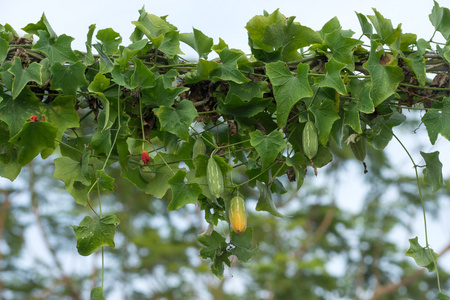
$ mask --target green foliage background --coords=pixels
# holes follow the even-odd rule
[[[221,38],[218,44],[195,28],[192,33],[180,33],[174,25],[141,9],[129,46],[122,46],[122,36],[110,28],[98,30],[94,45],[95,24],[89,27],[85,52],[71,50],[72,37],[56,34],[46,18],[22,28],[29,34],[21,38],[9,24],[0,25],[0,175],[14,181],[23,167],[28,166],[28,186],[32,207],[11,206],[10,197],[19,191],[4,189],[0,230],[8,246],[2,257],[1,291],[9,298],[80,298],[91,289],[91,299],[102,299],[121,280],[125,296],[135,300],[143,297],[183,299],[199,297],[199,290],[208,291],[216,300],[234,296],[223,288],[224,281],[209,284],[210,272],[222,279],[235,270],[245,280],[243,291],[247,299],[277,299],[290,298],[325,299],[342,297],[361,298],[370,293],[373,299],[447,298],[448,274],[437,268],[437,255],[428,243],[426,212],[438,210],[440,197],[446,194],[438,152],[422,153],[423,165],[417,164],[392,129],[398,125],[408,126],[405,111],[420,111],[432,146],[440,136],[450,139],[448,68],[450,46],[418,38],[395,27],[376,10],[370,17],[357,13],[363,33],[358,40],[334,18],[316,32],[277,11],[254,17],[247,24],[251,54],[230,48]],[[365,210],[356,215],[337,207],[332,183],[317,187],[310,185],[311,174],[339,178],[350,161],[355,142],[364,141],[357,155],[372,189],[365,198]],[[29,225],[17,216],[30,214],[31,208],[59,276],[34,267],[28,274],[15,260],[21,258],[23,229]],[[409,223],[423,209],[426,241],[410,240],[411,248],[405,253],[437,277],[421,279],[421,284],[409,285],[423,273],[407,261],[398,245],[386,237],[400,227],[409,230]],[[395,173],[382,151],[392,139],[400,142],[415,171],[415,178],[385,176],[387,171]],[[246,198],[250,226],[243,235],[235,235],[227,225],[228,201],[238,192]],[[79,255],[101,255],[101,285],[96,267],[93,272],[68,272],[60,256],[74,250],[74,232]],[[206,164],[212,154],[222,173],[226,191],[218,198],[211,195]],[[447,41],[450,37],[449,10],[436,3],[428,19]],[[53,206],[47,196],[53,182],[49,177],[60,180],[75,202]],[[180,41],[198,52],[198,62],[192,63],[181,59]],[[335,256],[346,261],[343,275],[330,274],[327,265]],[[156,283],[149,296],[136,283],[143,278]],[[192,149],[199,138],[206,146],[200,154]],[[395,201],[386,193],[391,185],[397,188]],[[206,263],[190,254],[196,247]],[[150,153],[150,163],[141,161],[143,151]],[[417,115],[412,114],[412,127],[419,124]],[[419,177],[418,168],[423,169],[423,182]],[[266,211],[277,218],[255,211]],[[39,154],[45,161],[35,159]]]

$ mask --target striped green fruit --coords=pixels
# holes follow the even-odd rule
[[[309,159],[311,159],[317,154],[318,148],[318,137],[316,129],[312,121],[307,121],[303,130],[302,141],[302,142],[304,153]]]
[[[214,156],[211,156],[208,161],[207,168],[207,180],[209,189],[212,195],[217,198],[220,198],[224,191],[224,184],[223,175],[219,165],[218,164],[214,158]]]

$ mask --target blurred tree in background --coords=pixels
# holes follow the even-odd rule
[[[209,270],[209,262],[198,258],[199,245],[195,239],[208,228],[198,207],[189,206],[169,214],[166,199],[157,199],[144,194],[116,173],[115,192],[103,197],[110,213],[116,213],[121,222],[116,235],[116,247],[107,252],[105,271],[109,279],[106,283],[106,299],[250,299],[432,299],[437,293],[436,278],[414,264],[412,259],[404,256],[404,237],[414,235],[411,225],[420,220],[420,204],[413,174],[403,174],[384,153],[370,149],[368,163],[369,175],[364,175],[362,166],[354,162],[349,146],[343,148],[333,147],[335,160],[315,178],[312,174],[307,174],[304,186],[299,192],[284,179],[289,187],[284,194],[274,200],[280,210],[290,217],[283,219],[253,209],[259,195],[247,194],[249,215],[249,221],[254,231],[254,239],[259,241],[259,250],[249,263],[238,263],[226,270],[224,280],[217,279]],[[64,191],[64,185],[52,180],[53,168],[51,162],[36,160],[21,174],[16,184],[2,183],[0,218],[1,255],[0,292],[2,299],[85,299],[89,296],[81,293],[91,289],[101,273],[100,252],[91,257],[80,257],[74,247],[74,234],[70,224],[78,223],[81,210]],[[424,188],[427,212],[434,218],[438,218],[442,201],[448,201],[449,184],[435,194],[428,188]],[[439,269],[442,290],[450,288],[448,265]],[[347,190],[344,201],[336,190],[338,185],[345,185]],[[227,223],[219,225],[219,231],[226,235],[229,230]],[[354,210],[345,209],[347,205],[355,206]],[[441,250],[442,254],[449,250],[450,246]]]

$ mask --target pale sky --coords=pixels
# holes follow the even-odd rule
[[[146,11],[159,16],[168,15],[168,21],[177,27],[182,32],[192,32],[192,26],[213,38],[216,44],[220,37],[232,48],[238,48],[249,54],[245,25],[253,16],[262,14],[264,9],[270,13],[278,8],[286,17],[297,16],[296,21],[315,30],[319,30],[330,19],[337,16],[343,28],[355,31],[355,38],[359,38],[361,32],[360,27],[355,11],[366,15],[373,14],[372,7],[376,8],[385,18],[391,19],[395,28],[401,22],[403,31],[414,33],[427,40],[431,37],[434,29],[429,21],[428,16],[434,4],[432,0],[380,0],[376,1],[362,0],[323,0],[319,1],[285,0],[259,0],[255,1],[237,0],[222,1],[204,0],[178,1],[174,0],[156,1],[130,0],[126,1],[108,0],[80,0],[76,1],[58,0],[44,0],[36,1],[25,0],[21,1],[3,1],[0,13],[0,24],[8,23],[18,30],[24,27],[29,23],[36,23],[44,12],[57,35],[66,34],[75,38],[73,49],[85,51],[84,45],[89,25],[96,24],[97,30],[111,27],[122,36],[124,45],[129,45],[129,37],[134,28],[130,21],[138,20],[138,9],[145,5]],[[440,0],[440,6],[446,6],[448,1]],[[188,45],[181,50],[189,50]],[[440,33],[435,36],[441,39]]]

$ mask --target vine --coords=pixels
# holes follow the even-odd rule
[[[425,208],[416,163],[392,130],[407,120],[402,109],[426,111],[421,120],[426,127],[431,144],[435,143],[439,134],[450,140],[450,103],[448,78],[450,43],[440,44],[432,40],[438,31],[448,42],[450,38],[449,10],[435,3],[429,18],[436,30],[429,42],[410,33],[403,33],[400,24],[396,28],[376,10],[368,16],[357,13],[363,33],[359,39],[352,38],[354,31],[342,29],[337,18],[331,19],[317,32],[276,11],[252,18],[247,24],[251,55],[231,48],[220,38],[218,45],[196,28],[190,33],[181,33],[165,19],[141,10],[129,46],[123,46],[121,35],[110,28],[98,30],[94,44],[95,24],[89,27],[85,52],[71,50],[72,36],[55,34],[44,14],[38,22],[22,28],[27,34],[21,38],[9,24],[0,25],[0,175],[13,181],[24,167],[40,154],[42,158],[55,158],[54,178],[64,181],[67,190],[77,203],[90,208],[97,219],[86,216],[78,226],[74,226],[79,255],[89,255],[102,249],[102,285],[92,290],[92,299],[103,299],[104,246],[114,247],[115,228],[121,223],[115,215],[102,216],[101,191],[114,191],[114,178],[106,174],[109,169],[120,167],[121,175],[145,193],[157,198],[169,198],[168,210],[176,210],[188,204],[199,204],[211,228],[197,240],[203,246],[199,256],[211,260],[211,272],[223,278],[224,265],[230,266],[229,256],[234,255],[241,261],[248,261],[259,247],[252,245],[252,229],[230,231],[230,240],[213,229],[221,221],[229,222],[229,203],[244,188],[260,191],[256,210],[284,217],[275,207],[271,194],[284,192],[283,176],[301,188],[308,166],[318,175],[319,169],[332,162],[331,144],[347,148],[341,141],[347,141],[356,157],[364,163],[364,174],[368,171],[364,162],[366,141],[376,150],[382,151],[393,137],[398,140],[413,163],[424,216],[425,247],[420,246],[417,237],[410,240],[411,246],[407,253],[419,265],[436,272],[439,289],[438,299],[449,299],[440,289],[436,254],[428,243]],[[442,185],[442,168],[438,152],[421,154],[425,161],[423,181],[437,191]],[[198,62],[188,62],[181,57],[180,42],[190,45],[198,54]],[[91,206],[90,195],[97,189],[99,213]],[[218,175],[212,179],[207,169],[211,160]],[[224,189],[211,189],[214,180],[223,181]],[[245,213],[245,204],[235,205]],[[243,176],[232,176],[230,172],[240,172]]]

